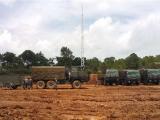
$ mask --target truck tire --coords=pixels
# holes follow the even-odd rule
[[[16,89],[16,85],[15,87],[14,83],[10,82],[12,83],[9,83],[6,87],[10,89]]]
[[[52,89],[57,88],[57,84],[56,81],[51,81],[53,80],[49,81],[48,81],[46,85],[47,85],[47,88]]]
[[[18,86],[14,85],[13,86],[12,84],[11,89],[17,89]]]
[[[130,80],[128,80],[126,84],[128,86],[130,86],[134,83]]]
[[[136,84],[137,85],[139,85],[141,83],[137,81]]]
[[[115,82],[115,85],[119,85],[119,82]]]
[[[159,80],[157,80],[156,83],[156,85],[159,85]]]
[[[111,82],[109,82],[109,85],[112,86],[114,84]]]
[[[44,89],[45,87],[45,82],[43,81],[37,81],[36,86],[38,89]]]
[[[78,80],[76,80],[72,82],[72,88],[77,89],[81,88],[81,82]]]

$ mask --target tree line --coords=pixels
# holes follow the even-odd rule
[[[46,58],[42,52],[34,53],[34,52],[30,50],[26,50],[19,55],[18,56],[15,54],[11,52],[5,52],[4,54],[0,54],[0,67],[1,71],[20,72],[29,72],[30,66],[64,66],[68,67],[75,66],[80,66],[81,64],[81,58],[79,57],[74,56],[72,51],[67,47],[62,47],[60,51],[60,55],[54,58]],[[94,57],[90,59],[85,58],[85,70],[91,73],[95,73],[99,72],[101,73],[105,73],[106,69],[133,69],[152,68],[160,68],[160,55],[154,56],[146,56],[142,58],[137,55],[138,54],[133,53],[128,56],[129,57],[117,59],[114,57],[106,57],[103,61],[99,59],[96,57]]]

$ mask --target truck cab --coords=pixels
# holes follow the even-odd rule
[[[71,75],[70,80],[71,82],[75,80],[80,80],[82,82],[88,82],[89,80],[89,76],[83,69],[82,71],[80,67],[72,67],[71,70]]]

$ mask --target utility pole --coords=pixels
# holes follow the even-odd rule
[[[83,8],[83,4],[81,7],[82,11],[81,20],[81,67],[83,70],[85,66],[84,53],[84,19]]]

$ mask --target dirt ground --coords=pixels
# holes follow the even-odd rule
[[[22,120],[20,119],[27,120],[63,120],[102,120],[160,120],[160,86],[101,86],[87,85],[83,85],[83,89],[72,89],[68,84],[64,86],[59,86],[58,90],[43,89],[23,90],[21,88],[14,90],[0,89],[0,119],[7,120]]]

